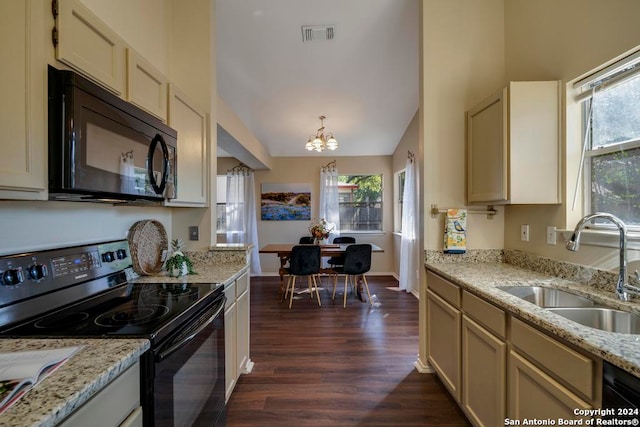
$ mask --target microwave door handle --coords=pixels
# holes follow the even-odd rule
[[[151,142],[148,154],[148,162],[147,169],[149,180],[156,194],[161,194],[164,192],[168,177],[169,167],[169,156],[167,144],[161,134],[156,134],[156,135]],[[163,153],[163,167],[161,183],[158,185],[153,172],[153,159],[156,147],[159,142]]]

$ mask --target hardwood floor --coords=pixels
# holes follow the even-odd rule
[[[325,277],[321,294],[322,308],[305,293],[294,299],[292,309],[277,300],[279,277],[252,277],[251,282],[251,358],[255,364],[252,374],[241,376],[228,403],[227,426],[468,426],[467,420],[435,375],[418,373],[414,367],[418,350],[418,300],[410,294],[387,288],[399,285],[391,276],[369,276],[370,292],[378,297],[382,306],[373,308],[348,294],[346,310],[342,306],[342,297],[331,300],[331,287]],[[306,283],[297,289],[306,288]]]

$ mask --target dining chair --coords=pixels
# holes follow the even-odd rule
[[[327,264],[332,268],[344,265],[344,255],[340,255],[338,256],[334,256],[327,260]],[[352,243],[350,244],[356,243],[356,239],[353,237],[343,236],[339,236],[334,238],[332,243],[336,244],[345,243]]]
[[[287,285],[282,298],[286,298],[289,293],[289,308],[291,308],[295,289],[295,285],[297,277],[307,277],[308,284],[311,298],[313,298],[313,291],[315,290],[318,301],[318,305],[321,306],[321,302],[316,277],[319,273],[320,269],[321,251],[319,245],[299,245],[293,247],[289,258],[289,267],[284,269],[288,276]]]
[[[344,264],[334,268],[335,273],[332,300],[335,298],[337,283],[337,274],[345,274],[343,308],[346,308],[346,303],[348,282],[350,281],[353,287],[357,286],[357,278],[361,277],[366,289],[370,304],[373,306],[369,289],[365,274],[370,271],[371,265],[371,260],[372,248],[370,244],[352,244],[347,247],[344,256]]]
[[[313,237],[309,236],[304,236],[299,239],[299,244],[314,244]]]

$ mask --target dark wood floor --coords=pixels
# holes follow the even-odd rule
[[[249,426],[468,426],[468,422],[435,375],[417,373],[414,367],[418,350],[418,300],[410,294],[389,289],[399,285],[392,277],[370,276],[369,281],[371,291],[380,300],[380,307],[372,308],[349,295],[346,310],[342,306],[342,298],[331,301],[329,285],[321,293],[322,308],[305,294],[294,300],[292,309],[277,300],[278,277],[255,277],[251,279],[251,357],[255,364],[253,372],[240,377],[228,405],[228,427]]]

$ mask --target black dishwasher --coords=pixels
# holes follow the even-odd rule
[[[608,414],[602,418],[609,419],[615,419],[640,420],[640,378],[636,377],[629,373],[607,362],[603,362],[603,381],[602,404],[602,409],[611,409],[611,415]]]

